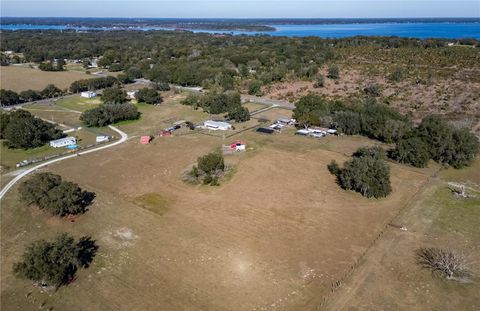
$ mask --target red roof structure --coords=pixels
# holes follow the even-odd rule
[[[151,136],[141,136],[140,143],[145,145],[150,143],[151,139],[152,139]]]

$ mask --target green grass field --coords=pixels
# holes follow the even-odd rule
[[[98,96],[94,98],[89,99],[80,97],[81,96],[77,96],[73,97],[63,98],[56,101],[56,105],[57,105],[64,108],[82,112],[96,107],[100,105],[101,104],[101,100]]]

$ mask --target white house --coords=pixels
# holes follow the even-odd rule
[[[104,142],[108,142],[110,140],[110,136],[106,135],[99,135],[97,136],[96,137],[96,142],[99,143]]]
[[[66,146],[75,145],[76,143],[76,138],[74,137],[69,136],[69,137],[59,139],[51,141],[50,142],[50,146],[56,148],[64,147]]]
[[[86,92],[81,92],[81,97],[86,98],[92,98],[98,95],[95,92],[91,91],[84,91]]]
[[[225,131],[231,129],[232,129],[232,125],[226,122],[216,121],[208,120],[204,122],[204,127],[211,130],[221,130]]]
[[[134,90],[130,91],[127,91],[127,97],[130,99],[135,99],[135,96],[138,91],[139,90]]]

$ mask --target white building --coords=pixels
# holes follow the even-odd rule
[[[97,96],[97,94],[95,92],[91,91],[84,91],[86,92],[81,92],[81,97],[86,98],[92,98]]]
[[[130,99],[135,99],[135,96],[138,91],[139,90],[134,90],[130,91],[127,91],[127,97]]]
[[[208,129],[211,130],[215,131],[219,130],[222,131],[226,131],[232,129],[232,125],[229,123],[225,122],[208,120],[208,121],[203,122],[203,126]]]
[[[58,148],[76,144],[76,138],[74,137],[69,136],[69,137],[59,139],[51,141],[50,142],[50,146],[56,148]]]
[[[96,137],[96,143],[107,142],[110,140],[110,136],[106,135],[99,135],[97,136]]]

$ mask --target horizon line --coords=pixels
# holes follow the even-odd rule
[[[480,21],[480,17],[476,16],[467,17],[469,16],[457,17],[448,16],[438,17],[135,17],[113,16],[103,16],[99,17],[83,16],[0,16],[0,19],[5,18],[32,18],[30,19],[55,18],[59,19],[63,18],[67,19],[69,18],[98,19],[110,19],[114,18],[125,19],[168,19],[172,20],[176,19],[193,20],[213,20],[217,19],[232,20],[273,20],[277,19],[290,20],[338,20],[349,20],[347,19],[356,20],[362,20],[389,19],[393,20],[398,19],[474,19]]]

